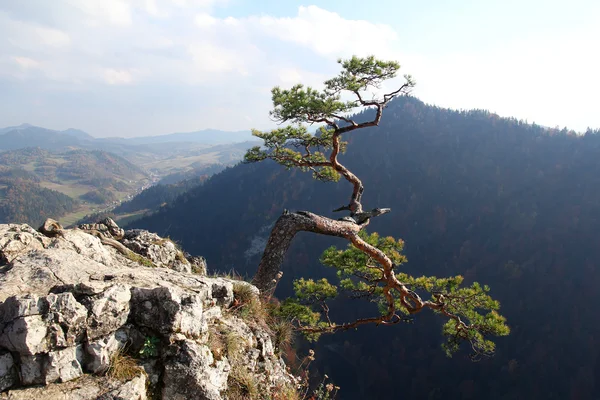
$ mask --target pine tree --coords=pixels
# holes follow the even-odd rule
[[[266,132],[254,130],[253,134],[263,140],[263,145],[250,149],[245,156],[245,162],[256,162],[271,159],[289,169],[294,168],[311,172],[316,180],[336,182],[343,178],[353,186],[349,202],[333,212],[347,211],[349,215],[335,219],[305,211],[284,212],[273,227],[256,274],[253,281],[265,296],[272,292],[281,274],[280,270],[285,255],[296,233],[302,231],[345,238],[349,243],[347,249],[341,250],[332,247],[325,251],[320,261],[325,265],[336,269],[339,282],[334,284],[325,279],[315,281],[301,278],[294,281],[295,297],[283,301],[280,312],[295,323],[298,330],[306,334],[309,339],[316,339],[321,334],[356,328],[367,323],[388,326],[411,320],[411,316],[427,309],[447,319],[442,331],[447,339],[444,348],[448,355],[458,350],[462,342],[469,344],[474,358],[493,353],[495,346],[488,336],[503,336],[510,333],[504,317],[497,313],[500,304],[489,296],[489,288],[475,283],[465,288],[462,276],[442,278],[424,276],[414,277],[402,271],[401,267],[406,260],[402,254],[403,242],[390,237],[381,237],[376,233],[368,234],[365,230],[371,219],[390,212],[390,208],[376,208],[365,212],[361,201],[364,189],[362,181],[339,161],[339,156],[344,153],[347,143],[342,140],[351,132],[368,127],[377,127],[387,104],[396,97],[408,95],[415,84],[411,76],[404,74],[404,81],[397,90],[377,96],[367,92],[374,89],[380,90],[383,82],[396,77],[400,68],[397,62],[379,60],[372,56],[364,58],[354,57],[347,60],[339,60],[342,70],[337,76],[324,82],[324,90],[318,90],[298,84],[290,89],[272,88],[272,98],[274,107],[270,114],[275,121],[288,125]],[[341,323],[331,320],[328,302],[342,293],[352,298],[376,303],[379,311],[373,316]],[[370,121],[358,122],[348,115],[361,108],[375,110],[375,117]],[[320,125],[315,134],[309,132],[307,125]]]

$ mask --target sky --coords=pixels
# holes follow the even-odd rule
[[[268,129],[274,127],[267,114],[271,108],[270,90],[274,86],[288,87],[300,82],[315,87],[338,72],[337,58],[372,55],[402,64],[401,73],[411,74],[418,84],[412,94],[429,104],[457,109],[482,109],[552,127],[566,127],[582,132],[588,127],[600,128],[600,115],[597,98],[600,91],[600,0],[490,0],[368,1],[223,0],[0,0],[0,127],[28,123],[52,129],[79,128],[97,137],[115,136],[130,137],[212,129],[231,130]],[[389,89],[402,82],[389,82]]]

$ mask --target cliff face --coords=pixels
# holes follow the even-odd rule
[[[26,225],[0,225],[0,393],[0,398],[17,399],[144,399],[148,397],[170,399],[227,399],[233,377],[237,386],[241,377],[265,393],[277,393],[293,386],[293,379],[287,373],[283,362],[276,354],[267,328],[239,318],[231,309],[236,299],[233,287],[244,287],[246,292],[257,294],[257,289],[247,283],[205,276],[203,260],[188,258],[171,241],[145,231],[123,231],[109,219],[100,224],[83,226],[79,229],[64,230],[56,224],[48,223],[39,232]]]

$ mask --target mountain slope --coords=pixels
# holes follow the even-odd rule
[[[581,305],[600,303],[600,243],[596,232],[600,222],[600,133],[590,132],[580,138],[567,131],[550,130],[481,111],[459,112],[427,106],[412,97],[394,100],[386,110],[380,126],[348,136],[348,151],[340,160],[365,182],[364,207],[391,207],[393,212],[372,222],[368,230],[404,238],[411,272],[442,276],[463,274],[467,280],[490,284],[493,296],[499,299],[512,330],[510,337],[499,340],[496,357],[474,365],[459,356],[449,360],[440,351],[439,321],[432,316],[419,314],[414,325],[389,328],[371,327],[324,338],[315,349],[321,356],[320,367],[342,387],[342,399],[393,398],[400,386],[408,399],[447,399],[596,398],[600,393],[600,382],[593,381],[600,373],[600,346],[593,338],[600,336],[600,325],[594,308]],[[271,225],[284,208],[295,210],[305,209],[336,217],[330,211],[346,203],[351,189],[347,183],[325,184],[313,181],[308,174],[285,170],[271,163],[239,165],[210,178],[205,184],[183,195],[171,206],[150,217],[134,222],[135,226],[170,235],[192,253],[205,255],[210,267],[253,275]],[[339,240],[302,233],[295,240],[286,261],[284,277],[278,289],[278,296],[290,294],[291,278],[333,276],[317,263],[320,253],[332,243],[345,245]],[[334,318],[355,317],[365,310],[360,303],[343,303]]]

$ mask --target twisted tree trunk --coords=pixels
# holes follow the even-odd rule
[[[261,293],[268,293],[275,289],[277,281],[276,277],[280,271],[286,253],[293,239],[298,232],[303,231],[311,232],[331,236],[341,237],[348,239],[360,231],[364,226],[352,222],[335,220],[308,212],[302,211],[292,213],[284,212],[277,220],[271,232],[256,274],[253,279],[253,284],[257,286],[261,291]]]

